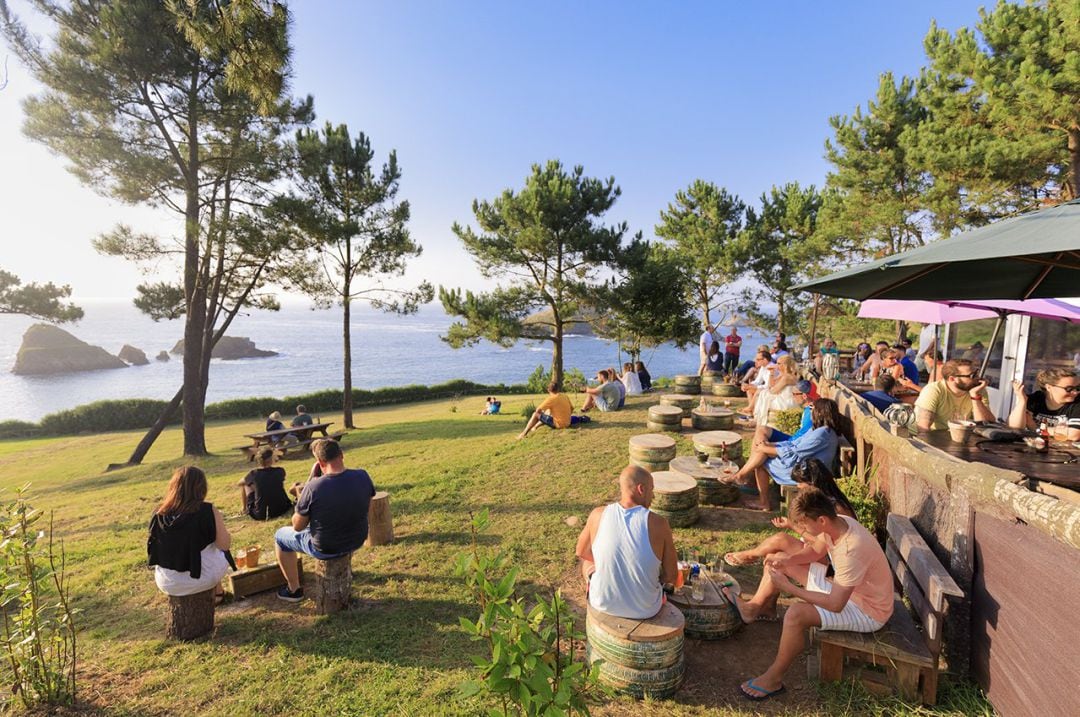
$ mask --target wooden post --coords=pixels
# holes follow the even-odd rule
[[[342,611],[348,607],[351,594],[351,584],[352,580],[351,565],[352,552],[347,555],[329,560],[315,560],[312,572],[314,576],[314,590],[312,595],[317,614],[331,614]]]
[[[169,596],[169,609],[166,625],[166,634],[168,638],[186,641],[196,639],[212,632],[214,625],[214,590],[212,589],[199,593],[186,596]]]
[[[378,491],[372,499],[369,506],[368,527],[368,536],[364,544],[367,547],[382,545],[392,543],[394,539],[392,517],[388,492]]]

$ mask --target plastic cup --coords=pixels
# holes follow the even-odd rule
[[[254,568],[259,565],[259,561],[261,549],[261,546],[252,546],[247,548],[246,553],[246,558],[245,563],[248,568]]]
[[[957,443],[965,443],[971,435],[975,425],[973,421],[959,420],[952,420],[948,422],[948,429],[952,440]]]

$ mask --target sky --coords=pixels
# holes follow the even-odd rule
[[[318,127],[327,121],[367,133],[381,162],[395,148],[402,171],[400,196],[412,204],[411,232],[425,250],[398,285],[421,281],[473,289],[489,287],[449,227],[455,222],[470,223],[472,200],[495,198],[505,187],[521,188],[532,164],[552,159],[584,167],[587,176],[614,177],[623,194],[605,219],[651,238],[660,211],[696,178],[712,181],[755,205],[769,187],[791,181],[821,186],[829,169],[823,155],[830,115],[849,114],[875,94],[881,72],[915,75],[926,60],[921,45],[932,19],[951,30],[976,24],[980,3],[963,1],[780,3],[691,2],[677,3],[333,2],[329,0],[293,1],[294,94],[314,96]],[[94,253],[90,240],[121,222],[171,238],[183,231],[181,219],[167,211],[128,206],[97,194],[66,172],[64,160],[21,135],[22,100],[41,91],[13,55],[7,58],[8,85],[0,93],[0,266],[26,280],[71,284],[76,298],[128,298],[146,277],[133,265]],[[33,31],[47,35],[48,26],[28,15]],[[159,266],[159,278],[170,278],[170,266]],[[0,79],[7,50],[0,44]],[[14,0],[13,8],[26,14],[25,3]]]

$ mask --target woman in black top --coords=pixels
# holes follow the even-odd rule
[[[635,363],[636,372],[637,371],[643,392],[651,390],[651,376],[643,362],[639,361]]]
[[[258,457],[260,467],[251,471],[237,484],[241,489],[242,511],[255,520],[266,520],[284,515],[293,510],[293,504],[286,493],[284,486],[286,471],[278,466],[273,466],[274,452],[272,448],[263,448]]]
[[[212,504],[205,502],[207,483],[205,473],[193,465],[176,469],[172,476],[165,497],[150,520],[147,546],[149,566],[155,567],[155,580],[158,587],[168,595],[177,596],[191,595],[214,589],[216,594],[221,594],[221,581],[228,568],[224,552],[230,549],[231,539],[220,512]]]
[[[1019,381],[1014,382],[1014,404],[1008,420],[1010,427],[1036,429],[1043,423],[1047,423],[1048,431],[1054,436],[1057,421],[1066,425],[1057,429],[1056,438],[1072,441],[1080,440],[1080,373],[1070,368],[1053,368],[1040,371],[1036,376],[1036,382],[1041,390],[1036,391],[1029,396],[1025,392],[1023,383]]]

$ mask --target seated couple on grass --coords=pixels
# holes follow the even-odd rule
[[[770,511],[769,487],[770,479],[781,485],[796,485],[790,473],[798,463],[809,458],[817,459],[827,466],[832,466],[836,463],[840,432],[840,418],[837,404],[832,399],[818,398],[811,405],[811,429],[799,436],[788,439],[774,429],[761,429],[756,432],[750,456],[730,481],[745,485],[745,492],[759,495],[759,509]],[[751,475],[756,486],[751,488]]]
[[[771,552],[764,560],[764,571],[756,593],[748,601],[733,595],[729,588],[723,588],[724,594],[738,610],[743,621],[749,624],[775,615],[778,596],[783,592],[800,599],[786,610],[777,656],[765,672],[742,683],[739,688],[748,699],[760,701],[784,692],[783,677],[804,647],[807,628],[869,633],[880,629],[891,617],[894,605],[892,572],[883,550],[869,531],[850,516],[838,515],[834,501],[819,489],[802,490],[792,501],[788,518],[791,527],[805,537],[805,543],[791,538],[788,551]],[[830,580],[826,576],[828,562],[835,573]]]
[[[562,429],[590,422],[590,417],[573,415],[573,407],[568,397],[559,391],[559,384],[552,380],[547,387],[548,396],[534,411],[521,433],[517,437],[517,441],[525,438],[540,425],[542,424],[554,429]]]
[[[625,388],[613,369],[602,369],[597,373],[598,387],[585,387],[584,391],[586,395],[582,408],[583,413],[588,411],[595,407],[602,412],[616,411],[623,407],[625,400]]]

